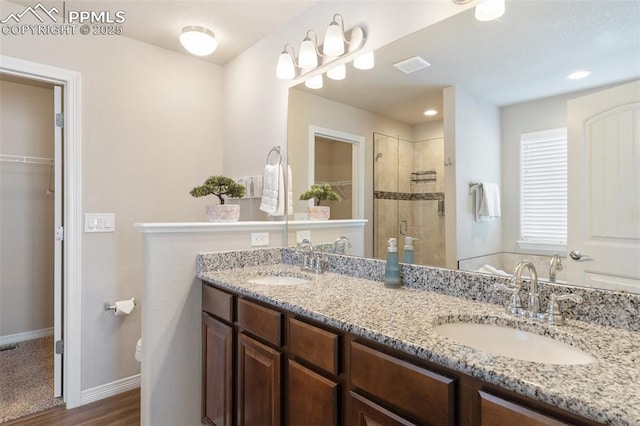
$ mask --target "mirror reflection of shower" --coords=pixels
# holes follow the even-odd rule
[[[417,141],[411,141],[374,132],[374,213],[373,226],[374,258],[385,259],[388,238],[398,238],[399,255],[401,259],[405,236],[419,239],[414,244],[415,264],[445,267],[445,222],[444,199],[444,137]]]

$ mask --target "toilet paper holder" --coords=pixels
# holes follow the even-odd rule
[[[116,309],[116,305],[115,302],[104,302],[103,306],[105,311],[111,311],[115,313]],[[137,303],[134,297],[128,300],[130,300],[133,302],[134,306],[137,306]]]

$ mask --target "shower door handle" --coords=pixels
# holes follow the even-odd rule
[[[407,220],[401,220],[399,224],[399,233],[402,235],[406,235],[408,226]]]

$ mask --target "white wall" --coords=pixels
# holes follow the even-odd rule
[[[354,26],[361,26],[366,30],[368,38],[363,52],[374,50],[402,37],[464,10],[472,5],[460,6],[450,1],[433,0],[429,1],[383,1],[379,2],[361,1],[321,1],[280,30],[272,33],[224,66],[225,81],[224,174],[243,176],[263,171],[267,151],[272,145],[287,145],[287,90],[290,85],[299,84],[300,80],[282,81],[275,78],[275,66],[285,43],[298,43],[309,28],[323,33],[334,13],[342,13],[347,31]],[[304,168],[293,161],[292,166],[293,170]]]
[[[474,221],[473,206],[474,199],[469,193],[469,183],[484,181],[495,183],[501,186],[502,205],[505,204],[505,195],[502,189],[501,168],[501,152],[500,117],[498,108],[477,99],[459,87],[445,89],[445,98],[453,93],[454,115],[449,119],[454,121],[454,137],[450,138],[445,129],[445,145],[455,143],[454,167],[455,171],[455,215],[457,260],[492,253],[500,251],[502,218],[492,221],[479,223]],[[450,215],[454,212],[447,205],[447,228],[453,219]],[[450,155],[445,147],[445,159]],[[448,201],[451,194],[445,190]]]
[[[0,163],[0,232],[2,236],[0,248],[0,338],[12,335],[53,328],[53,232],[54,196],[48,193],[50,167],[46,165]],[[0,81],[0,154],[53,158],[53,90],[49,87],[42,87],[11,81]]]
[[[140,313],[146,302],[141,298],[143,273],[142,239],[131,224],[140,222],[200,221],[204,219],[204,206],[209,200],[192,198],[187,192],[210,175],[222,172],[222,71],[220,66],[121,37],[97,36],[2,36],[0,40],[0,54],[80,72],[82,81],[82,211],[87,212],[114,212],[116,217],[116,233],[84,234],[82,240],[82,389],[86,390],[137,374],[140,367],[133,357],[136,340],[140,337]],[[103,311],[102,303],[132,297],[140,300],[138,307],[129,317],[115,317]],[[2,12],[21,11],[24,7],[2,2]]]

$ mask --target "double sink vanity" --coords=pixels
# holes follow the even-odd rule
[[[290,248],[199,254],[198,277],[202,281],[203,367],[203,419],[213,424],[372,425],[446,424],[450,425],[563,424],[640,424],[640,336],[637,323],[638,296],[574,287],[542,285],[540,292],[545,305],[551,294],[578,293],[585,301],[579,305],[567,304],[563,326],[507,313],[511,294],[499,285],[512,286],[510,277],[491,276],[412,265],[402,265],[403,289],[388,289],[383,286],[384,261],[326,254],[327,272],[318,275],[301,269],[301,259]]]

